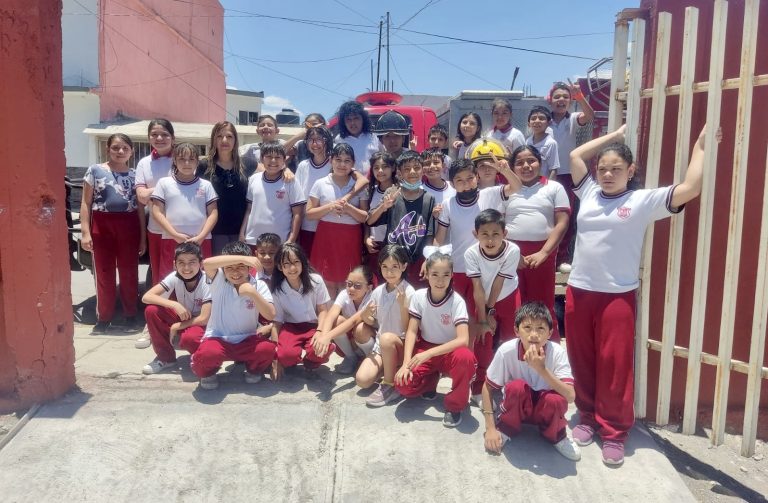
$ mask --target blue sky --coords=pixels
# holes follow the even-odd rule
[[[428,94],[452,96],[466,89],[509,89],[515,67],[521,67],[514,89],[529,88],[533,95],[544,95],[554,81],[581,75],[598,59],[611,56],[615,14],[625,7],[638,7],[638,0],[611,0],[596,2],[550,1],[421,0],[378,2],[347,0],[281,1],[221,0],[225,10],[224,60],[228,86],[244,90],[263,91],[265,95],[264,114],[283,107],[294,108],[302,114],[318,111],[330,117],[342,102],[371,88],[371,62],[377,59],[378,23],[389,10],[391,18],[390,46],[390,80],[394,80],[394,91],[406,94]],[[425,33],[568,55],[562,56],[474,44],[432,36]],[[386,72],[386,57],[382,50],[382,79]]]

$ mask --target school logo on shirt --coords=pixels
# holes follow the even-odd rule
[[[194,299],[194,309],[197,313],[200,310],[203,304],[203,299],[199,298],[195,298],[197,299]]]
[[[402,238],[402,242],[409,246],[415,245],[418,238],[426,235],[426,225],[421,215],[418,215],[414,225],[414,219],[416,216],[416,211],[411,211],[402,217],[395,229],[388,235],[388,242],[395,244]]]
[[[205,195],[205,191],[203,187],[199,187],[196,192],[196,197],[204,197]]]
[[[285,199],[284,198],[286,194],[286,190],[285,189],[281,189],[277,191],[276,192],[276,198],[279,200]]]
[[[630,207],[622,206],[617,209],[617,216],[622,220],[626,219],[630,217],[631,209]]]
[[[246,299],[245,301],[245,305],[247,309],[252,310],[255,308],[255,304],[253,300],[251,299]]]
[[[451,321],[451,317],[450,314],[446,313],[442,313],[444,314],[441,314],[441,323],[444,325],[450,325]]]

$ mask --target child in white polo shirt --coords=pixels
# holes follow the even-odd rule
[[[214,389],[218,387],[217,372],[224,360],[244,362],[246,366],[245,383],[258,383],[274,359],[275,344],[266,337],[257,333],[260,327],[259,316],[269,321],[276,315],[270,291],[264,282],[250,275],[250,269],[261,267],[258,259],[251,255],[250,247],[245,243],[237,241],[225,245],[220,256],[208,258],[203,263],[204,272],[208,278],[212,300],[211,314],[203,340],[191,359],[191,369],[200,379],[200,387],[204,389]]]
[[[266,232],[275,232],[283,242],[297,241],[299,234],[306,198],[300,185],[294,181],[289,182],[283,177],[286,155],[283,145],[274,142],[261,145],[261,160],[265,167],[264,171],[256,173],[250,177],[246,195],[247,206],[240,230],[240,239],[255,248],[257,237]]]
[[[466,264],[467,275],[472,281],[474,300],[479,327],[476,334],[473,347],[478,364],[475,380],[472,385],[472,402],[478,406],[486,371],[492,359],[497,333],[502,342],[512,339],[515,334],[514,323],[515,313],[521,302],[518,287],[517,270],[520,260],[520,249],[513,243],[505,240],[506,231],[504,217],[500,212],[494,209],[485,209],[475,218],[473,234],[478,241],[467,249],[464,256]]]
[[[550,112],[546,107],[538,106],[534,106],[530,111],[528,117],[528,123],[531,134],[526,140],[526,144],[534,146],[539,152],[542,158],[541,169],[541,175],[547,178],[555,179],[559,168],[558,144],[550,133],[549,125],[551,121],[551,116]]]
[[[403,363],[395,376],[395,386],[398,393],[407,398],[421,396],[427,399],[434,399],[438,382],[442,373],[447,374],[452,379],[452,390],[445,396],[444,405],[446,410],[442,424],[447,427],[456,427],[462,422],[461,412],[468,405],[470,386],[476,367],[476,357],[469,348],[469,322],[465,301],[451,289],[452,263],[450,255],[437,251],[428,257],[425,263],[429,287],[415,292],[409,301],[409,319],[403,351]]]
[[[519,433],[523,423],[531,423],[539,427],[540,434],[547,440],[565,457],[576,462],[581,456],[579,448],[566,434],[566,420],[564,416],[575,395],[570,367],[565,349],[549,340],[552,330],[552,319],[546,306],[538,302],[532,302],[524,305],[516,312],[515,325],[518,337],[501,345],[491,363],[482,392],[482,411],[485,417],[486,430],[484,434],[485,449],[493,453],[499,453],[510,437]],[[493,410],[492,390],[501,390],[504,395],[497,414]]]

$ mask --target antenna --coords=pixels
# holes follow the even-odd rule
[[[510,88],[511,92],[512,91],[514,90],[514,86],[519,72],[520,68],[519,66],[516,66],[514,71],[513,76],[512,82]]]

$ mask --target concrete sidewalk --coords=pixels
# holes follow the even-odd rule
[[[29,501],[220,501],[236,499],[247,501],[379,501],[617,501],[621,500],[694,501],[691,493],[644,429],[636,427],[629,439],[625,466],[615,470],[603,465],[597,444],[582,449],[582,460],[576,464],[563,458],[530,427],[508,444],[500,457],[484,453],[482,414],[472,407],[457,430],[442,427],[442,393],[435,402],[413,400],[374,410],[364,407],[366,392],[357,390],[351,377],[341,377],[323,367],[311,381],[300,372],[276,383],[266,379],[257,385],[244,384],[240,366],[235,373],[222,372],[218,391],[201,391],[188,367],[189,356],[181,356],[177,372],[146,377],[139,370],[154,357],[151,349],[134,350],[135,335],[89,336],[90,326],[76,325],[76,366],[79,390],[44,407],[0,453],[0,493],[4,502]],[[439,392],[446,393],[448,382],[443,379]]]

